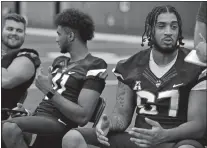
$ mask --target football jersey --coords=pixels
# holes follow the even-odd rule
[[[97,91],[97,92],[101,93],[105,86],[105,80],[98,77],[99,73],[105,71],[107,67],[107,65],[105,61],[99,58],[95,57],[90,54],[88,54],[85,58],[79,61],[75,62],[70,62],[70,58],[63,56],[61,56],[55,59],[52,65],[52,78],[53,88],[54,90],[65,98],[75,103],[77,103],[79,94],[83,87],[84,88],[85,88]],[[66,118],[59,110],[59,109],[55,107],[54,103],[45,96],[42,101],[37,108],[36,111],[37,114],[46,114],[48,115],[59,119],[70,126],[71,127],[75,127],[78,125],[72,121],[71,120]]]
[[[16,107],[16,106],[19,101],[24,95],[27,90],[33,82],[35,78],[36,73],[36,69],[40,66],[40,61],[38,52],[32,49],[28,49],[24,48],[25,49],[20,49],[12,51],[3,56],[1,60],[1,67],[5,68],[7,69],[13,61],[15,58],[22,57],[26,57],[31,60],[31,61],[34,65],[35,69],[35,73],[34,74],[30,79],[19,85],[11,89],[9,89],[1,88],[2,92],[2,108],[11,108],[9,109]],[[18,71],[18,66],[17,69]],[[24,66],[23,64],[22,66]]]
[[[144,128],[151,128],[145,121],[145,116],[153,120],[157,121],[165,128],[172,128],[177,126],[187,121],[188,101],[189,94],[192,88],[197,84],[199,75],[201,71],[201,67],[185,62],[184,59],[189,52],[190,51],[184,48],[179,48],[177,59],[175,63],[161,78],[157,78],[149,68],[149,61],[150,57],[151,49],[144,50],[130,57],[129,59],[120,61],[115,68],[114,73],[120,81],[127,85],[134,91],[135,95],[136,111],[137,115],[135,123],[135,127]]]
[[[199,76],[197,84],[191,89],[194,90],[207,90],[207,68],[203,70]]]

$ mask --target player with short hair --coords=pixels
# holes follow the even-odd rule
[[[69,53],[71,57],[61,56],[57,57],[53,62],[52,66],[48,70],[48,76],[44,75],[41,70],[37,76],[35,83],[38,89],[44,93],[44,98],[35,111],[33,116],[19,117],[4,121],[2,125],[2,138],[7,148],[27,148],[29,144],[35,147],[53,147],[60,146],[62,137],[69,129],[84,125],[89,121],[92,116],[101,94],[105,86],[106,71],[107,65],[104,60],[94,56],[89,53],[87,45],[87,41],[92,40],[94,33],[94,24],[90,16],[76,9],[67,9],[57,15],[55,22],[57,26],[57,36],[56,41],[60,48],[60,53]],[[24,139],[25,132],[35,134],[37,134],[37,140],[33,144]]]
[[[2,78],[2,90],[2,95],[1,93],[2,99],[2,108],[7,108],[11,109],[15,107],[16,107],[17,103],[27,94],[27,90],[31,85],[35,79],[36,71],[40,64],[39,54],[33,49],[26,49],[28,48],[20,49],[23,44],[25,39],[26,23],[25,19],[21,15],[14,13],[10,13],[3,17],[2,30],[2,55],[1,59],[2,65],[1,64]],[[2,112],[2,119],[4,120],[8,118],[8,115],[4,112]]]
[[[183,44],[182,27],[182,23],[180,15],[174,7],[167,5],[155,7],[148,15],[145,22],[145,31],[143,35],[143,42],[148,38],[150,48],[139,52],[125,60],[121,60],[116,66],[114,73],[117,77],[119,82],[118,84],[116,104],[113,112],[109,117],[103,115],[95,130],[91,128],[75,129],[70,131],[64,136],[62,144],[64,148],[86,148],[88,144],[99,145],[100,147],[121,148],[137,148],[141,147],[166,148],[203,148],[203,141],[206,125],[206,97],[196,97],[190,93],[192,88],[197,84],[199,75],[201,71],[201,67],[185,62],[184,59],[190,50],[179,46]],[[136,117],[134,127],[127,132],[125,132],[132,120],[133,114],[136,108]],[[202,95],[206,95],[204,91]]]

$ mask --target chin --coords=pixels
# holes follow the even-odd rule
[[[63,54],[67,53],[67,51],[63,50],[59,51]]]

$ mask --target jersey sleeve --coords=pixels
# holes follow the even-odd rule
[[[21,49],[17,55],[17,57],[24,57],[22,56],[26,57],[31,60],[34,65],[36,69],[40,66],[41,63],[38,52],[36,50],[32,49],[31,49],[23,48],[25,49]]]
[[[52,72],[56,70],[58,68],[62,68],[66,66],[67,66],[68,62],[70,59],[69,57],[64,56],[60,56],[58,57],[53,61],[52,66]]]
[[[120,61],[119,61],[114,69],[112,69],[112,71],[119,81],[123,82],[124,83],[126,79],[126,68],[125,70],[126,66],[125,67],[126,64],[126,60],[122,60]]]
[[[133,55],[133,56],[127,59],[119,61],[116,66],[112,71],[117,78],[118,80],[127,85],[130,87],[131,87],[132,82],[136,74],[136,63],[140,62],[139,61],[137,58],[137,55]]]
[[[206,69],[203,71],[202,72],[199,77],[198,81],[194,87],[193,86],[192,90],[207,90],[207,69]]]
[[[98,59],[93,62],[93,63],[90,67],[86,74],[86,78],[83,88],[94,90],[100,93],[102,93],[103,90],[105,86],[105,79],[99,77],[99,75],[107,70],[107,65],[105,61],[101,59]]]

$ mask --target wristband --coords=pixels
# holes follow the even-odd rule
[[[49,91],[46,95],[50,100],[55,94],[53,92]]]

